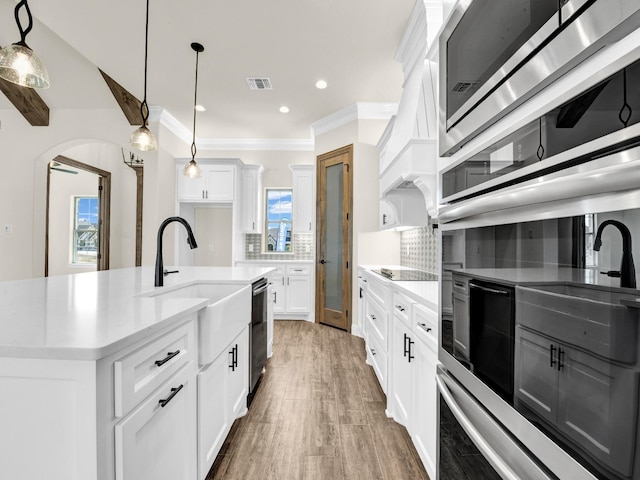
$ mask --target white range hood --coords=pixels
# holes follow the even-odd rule
[[[437,167],[438,163],[437,144],[437,90],[438,68],[437,63],[425,59],[429,39],[427,31],[436,31],[442,19],[442,5],[434,6],[419,0],[415,7],[395,58],[402,63],[405,79],[397,115],[390,120],[377,145],[380,156],[379,190],[380,196],[380,229],[401,229],[428,225],[430,216],[437,217]],[[439,10],[440,18],[434,18]]]

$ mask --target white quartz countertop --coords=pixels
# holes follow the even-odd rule
[[[410,268],[396,265],[360,265],[358,266],[372,277],[384,284],[388,285],[397,291],[406,295],[418,302],[432,309],[437,310],[439,301],[439,294],[438,281],[392,281],[372,271],[382,268],[386,268],[396,270],[404,269],[411,270]]]
[[[154,268],[141,267],[14,281],[0,282],[0,357],[41,358],[95,360],[106,356],[181,321],[188,315],[196,312],[208,304],[208,298],[167,298],[145,295],[167,291],[196,283],[229,284],[247,285],[268,274],[272,268],[246,267],[167,267],[168,270],[180,270],[164,278],[165,287],[154,287]]]

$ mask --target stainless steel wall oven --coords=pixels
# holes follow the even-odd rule
[[[483,471],[483,478],[533,479],[640,480],[640,294],[634,260],[640,251],[640,30],[629,34],[634,46],[580,83],[570,94],[560,95],[537,114],[525,118],[492,141],[472,143],[468,153],[441,172],[443,196],[439,210],[442,260],[441,319],[438,382],[440,394],[440,453],[439,478],[477,478],[463,471]],[[456,443],[478,449],[457,455],[465,460],[454,465]],[[469,437],[453,443],[450,439],[454,423]],[[462,464],[477,458],[477,470]]]
[[[636,28],[640,11],[640,4],[635,0],[465,0],[457,3],[440,37],[440,155],[452,155],[472,138],[605,45],[612,43]]]

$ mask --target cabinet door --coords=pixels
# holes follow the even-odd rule
[[[229,347],[212,363],[202,370],[197,376],[198,388],[198,478],[204,479],[213,463],[224,441],[233,421],[229,412],[230,398],[228,391],[230,369],[233,359],[233,353]]]
[[[261,166],[243,166],[242,173],[241,217],[241,231],[245,233],[262,233],[261,197],[262,198]]]
[[[380,220],[379,224],[381,229],[387,229],[393,227],[397,224],[397,221],[394,209],[387,201],[381,200],[379,203]]]
[[[293,231],[296,233],[313,233],[313,227],[315,215],[314,180],[314,167],[305,165],[303,166],[292,166],[293,176]]]
[[[310,293],[310,278],[307,276],[289,276],[285,279],[287,280],[286,307],[286,313],[309,313],[310,311],[311,298]]]
[[[533,332],[517,327],[516,331],[515,362],[515,386],[514,391],[516,407],[520,403],[525,405],[537,415],[551,423],[555,423],[557,412],[558,378],[558,372],[555,362],[552,366],[552,360],[556,362],[558,344]]]
[[[394,315],[391,321],[393,325],[392,330],[391,350],[389,355],[391,368],[391,374],[389,375],[390,389],[393,405],[391,409],[397,422],[408,427],[411,416],[412,384],[411,373],[411,369],[414,359],[410,359],[410,350],[415,351],[415,343],[412,345],[409,343],[414,341],[411,337],[411,333],[402,322]]]
[[[636,408],[638,397],[638,373],[602,360],[584,352],[579,351],[561,344],[559,354],[559,390],[557,426],[561,431],[596,458],[623,476],[630,477],[632,473],[636,434]]]
[[[196,478],[196,398],[195,377],[192,363],[182,369],[115,426],[116,480],[156,480],[160,478]],[[173,395],[163,408],[159,401],[168,399]]]
[[[414,358],[412,362],[412,403],[411,418],[409,424],[409,432],[416,448],[430,478],[436,478],[435,474],[437,435],[438,430],[437,419],[437,394],[435,381],[437,360],[437,353],[420,341],[416,341],[413,351]]]
[[[229,374],[229,389],[228,396],[230,403],[231,421],[247,412],[247,405],[249,366],[250,357],[248,345],[248,326],[231,344],[229,350],[233,352],[233,362]]]
[[[231,202],[234,200],[235,182],[235,167],[227,165],[208,165],[202,168],[204,177],[206,174],[206,188],[205,199],[210,202]]]
[[[184,175],[183,176],[182,167],[177,167],[177,197],[179,201],[205,201],[205,177],[203,176],[196,178],[191,178]]]
[[[273,294],[272,300],[273,302],[273,313],[285,313],[285,280],[286,280],[284,276],[274,275],[272,280]]]

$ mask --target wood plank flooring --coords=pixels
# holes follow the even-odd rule
[[[266,371],[247,415],[235,422],[206,480],[369,480],[430,480],[405,428],[385,416],[386,399],[370,366],[365,364],[364,340],[333,328],[302,321],[276,321],[274,329],[274,355],[268,362]]]

